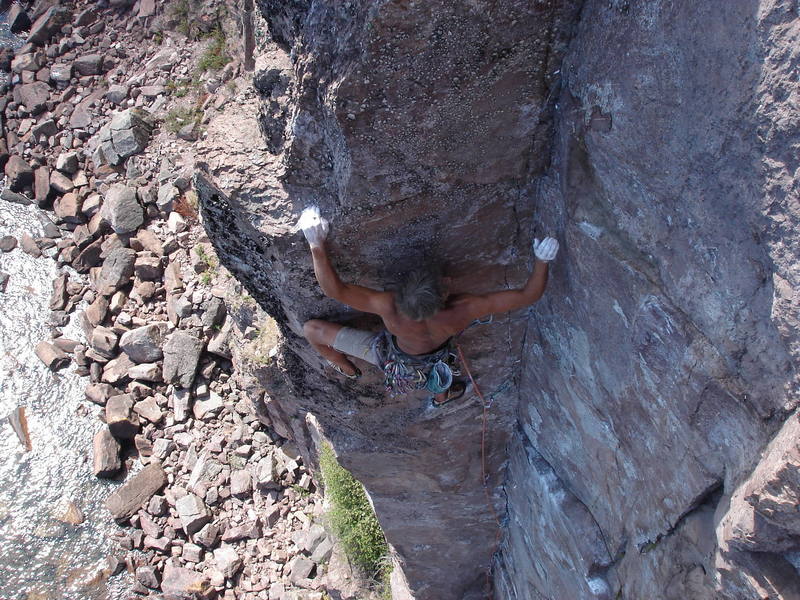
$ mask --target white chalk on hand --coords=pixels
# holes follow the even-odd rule
[[[321,245],[327,237],[329,226],[328,221],[321,216],[318,206],[311,206],[303,210],[296,226],[302,230],[308,242],[312,247]]]

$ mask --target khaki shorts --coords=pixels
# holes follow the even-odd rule
[[[369,331],[364,331],[348,327],[343,327],[337,334],[333,344],[333,348],[348,355],[361,359],[374,365],[379,366],[379,361],[373,349],[373,341],[377,334]]]

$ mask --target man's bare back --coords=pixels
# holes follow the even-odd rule
[[[424,318],[412,318],[413,312],[403,311],[398,304],[398,295],[393,292],[375,290],[361,286],[342,282],[332,265],[325,247],[329,223],[315,212],[306,209],[299,223],[310,245],[316,277],[324,294],[360,311],[380,315],[387,330],[395,336],[397,346],[403,353],[418,356],[434,352],[476,319],[525,307],[537,301],[544,292],[548,277],[548,262],[556,257],[558,242],[552,238],[547,238],[541,242],[535,240],[534,249],[536,259],[533,270],[524,287],[480,295],[462,294],[444,299],[438,298],[428,289],[423,290],[430,310]],[[344,326],[314,319],[304,324],[304,334],[313,347],[345,376],[356,377],[359,371],[344,353],[333,347]]]

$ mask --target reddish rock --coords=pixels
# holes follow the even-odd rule
[[[36,345],[35,352],[37,356],[50,370],[55,371],[61,369],[69,364],[69,356],[63,351],[48,341],[43,341]]]
[[[103,427],[95,435],[93,439],[93,472],[96,477],[107,478],[114,477],[120,470],[122,466],[120,455],[121,448],[119,444],[107,427]]]
[[[106,500],[106,505],[115,520],[120,521],[126,520],[134,514],[158,492],[167,484],[167,477],[162,467],[158,464],[153,463],[146,466],[115,492]]]
[[[13,191],[21,191],[32,186],[34,179],[34,174],[29,164],[17,155],[11,155],[5,166],[5,173],[8,178],[8,187]]]

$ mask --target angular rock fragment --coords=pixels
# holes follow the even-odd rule
[[[14,1],[6,16],[6,20],[9,26],[11,32],[17,34],[30,28],[32,24],[29,17],[22,6],[18,3]]]
[[[214,416],[224,407],[224,403],[221,397],[213,391],[207,399],[195,399],[192,408],[194,417],[199,420],[205,420]]]
[[[132,279],[136,257],[136,253],[132,249],[126,248],[116,248],[109,253],[104,263],[97,282],[97,289],[100,294],[108,296],[112,294],[120,288],[126,286]]]
[[[88,321],[93,328],[99,325],[104,321],[109,310],[109,302],[106,296],[100,295],[85,309],[84,313]]]
[[[103,427],[95,435],[93,439],[93,472],[96,477],[108,478],[113,477],[119,472],[122,466],[120,456],[120,446],[118,442],[111,433],[107,427]]]
[[[177,331],[168,336],[163,348],[164,355],[163,376],[165,382],[175,384],[185,388],[190,387],[194,379],[203,346],[203,341],[185,331]]]
[[[73,63],[73,67],[79,74],[84,76],[99,75],[102,71],[103,55],[99,54],[89,54],[78,57]]]
[[[192,403],[191,400],[191,390],[183,388],[175,388],[173,391],[172,400],[175,422],[185,422],[189,415]]]
[[[200,498],[190,492],[176,501],[175,507],[181,520],[181,524],[186,533],[190,535],[196,533],[211,520],[211,516],[205,504]]]
[[[252,480],[250,472],[246,470],[236,470],[231,475],[231,480],[230,489],[232,495],[243,497],[248,496],[252,491]]]
[[[35,240],[27,233],[23,233],[20,239],[20,245],[23,251],[27,254],[35,258],[39,258],[42,254],[41,250]]]
[[[316,565],[307,558],[303,556],[296,556],[286,565],[289,572],[289,580],[293,585],[302,586],[303,581],[309,578]]]
[[[162,334],[162,328],[155,324],[151,324],[146,326],[137,328],[124,333],[120,341],[120,349],[126,353],[133,362],[140,363],[150,363],[163,359],[163,353],[161,347],[163,341]]]
[[[85,397],[90,401],[101,406],[105,406],[110,397],[123,394],[123,393],[113,386],[103,383],[90,383],[85,389]]]
[[[150,256],[141,256],[136,259],[134,271],[137,278],[143,281],[160,281],[162,277],[162,273],[161,258]]]
[[[162,375],[160,366],[155,363],[142,363],[136,365],[128,370],[128,377],[134,380],[152,382],[162,382]]]
[[[148,397],[134,405],[134,410],[139,416],[152,423],[158,423],[163,416],[162,410],[156,401],[154,397]]]
[[[63,310],[66,306],[69,297],[67,291],[68,274],[62,274],[55,278],[52,283],[53,291],[50,299],[49,306],[50,310]]]
[[[5,166],[5,173],[8,179],[7,182],[8,188],[12,191],[21,191],[32,186],[33,182],[33,171],[26,161],[14,153],[10,157]]]
[[[47,9],[32,25],[27,41],[38,44],[43,44],[49,42],[52,36],[56,34],[61,28],[71,20],[71,11],[64,7],[60,6],[54,6]]]
[[[235,548],[228,545],[224,545],[213,552],[214,560],[218,568],[223,574],[225,578],[230,579],[237,573],[242,566],[242,560]]]
[[[164,596],[165,600],[195,600],[208,597],[212,589],[209,582],[208,578],[202,574],[190,569],[174,566],[170,563],[165,564],[161,585],[161,590]]]
[[[90,341],[91,347],[101,355],[109,359],[114,358],[116,354],[116,349],[118,340],[116,332],[112,329],[103,326],[99,326],[94,329]]]
[[[112,514],[113,518],[119,521],[128,519],[140,509],[150,498],[167,484],[167,476],[160,464],[152,463],[145,467],[109,497],[106,501],[106,506]]]
[[[105,408],[106,422],[111,433],[118,439],[133,439],[139,430],[140,424],[139,418],[137,414],[133,412],[133,400],[130,395],[126,394],[109,397]]]
[[[70,175],[75,174],[78,170],[78,156],[76,152],[69,151],[71,152],[62,152],[58,157],[56,163],[56,169],[59,171]]]
[[[98,134],[98,144],[93,158],[96,164],[104,164],[117,165],[128,157],[143,151],[149,141],[150,135],[154,125],[152,117],[147,111],[137,108],[131,108],[116,114],[108,125],[104,126]]]
[[[154,566],[146,565],[145,566],[136,567],[135,576],[137,581],[147,588],[154,589],[158,589],[160,586],[159,576]]]
[[[135,231],[144,223],[144,212],[137,200],[135,190],[121,183],[116,183],[111,186],[105,196],[103,206],[101,210],[104,216],[109,222],[114,231],[119,234],[124,233],[130,233]]]
[[[194,541],[206,548],[212,548],[216,543],[219,537],[219,529],[214,523],[208,523],[199,530],[193,537]]]
[[[32,115],[37,115],[45,110],[47,101],[50,96],[50,87],[47,83],[41,82],[34,82],[14,87],[14,99],[21,104],[23,104]]]
[[[69,356],[64,352],[51,343],[43,341],[36,345],[35,352],[37,356],[50,370],[55,371],[61,369],[69,364]]]
[[[102,381],[111,384],[119,382],[127,378],[128,371],[136,365],[124,354],[123,354],[108,362],[103,369],[102,374]]]

